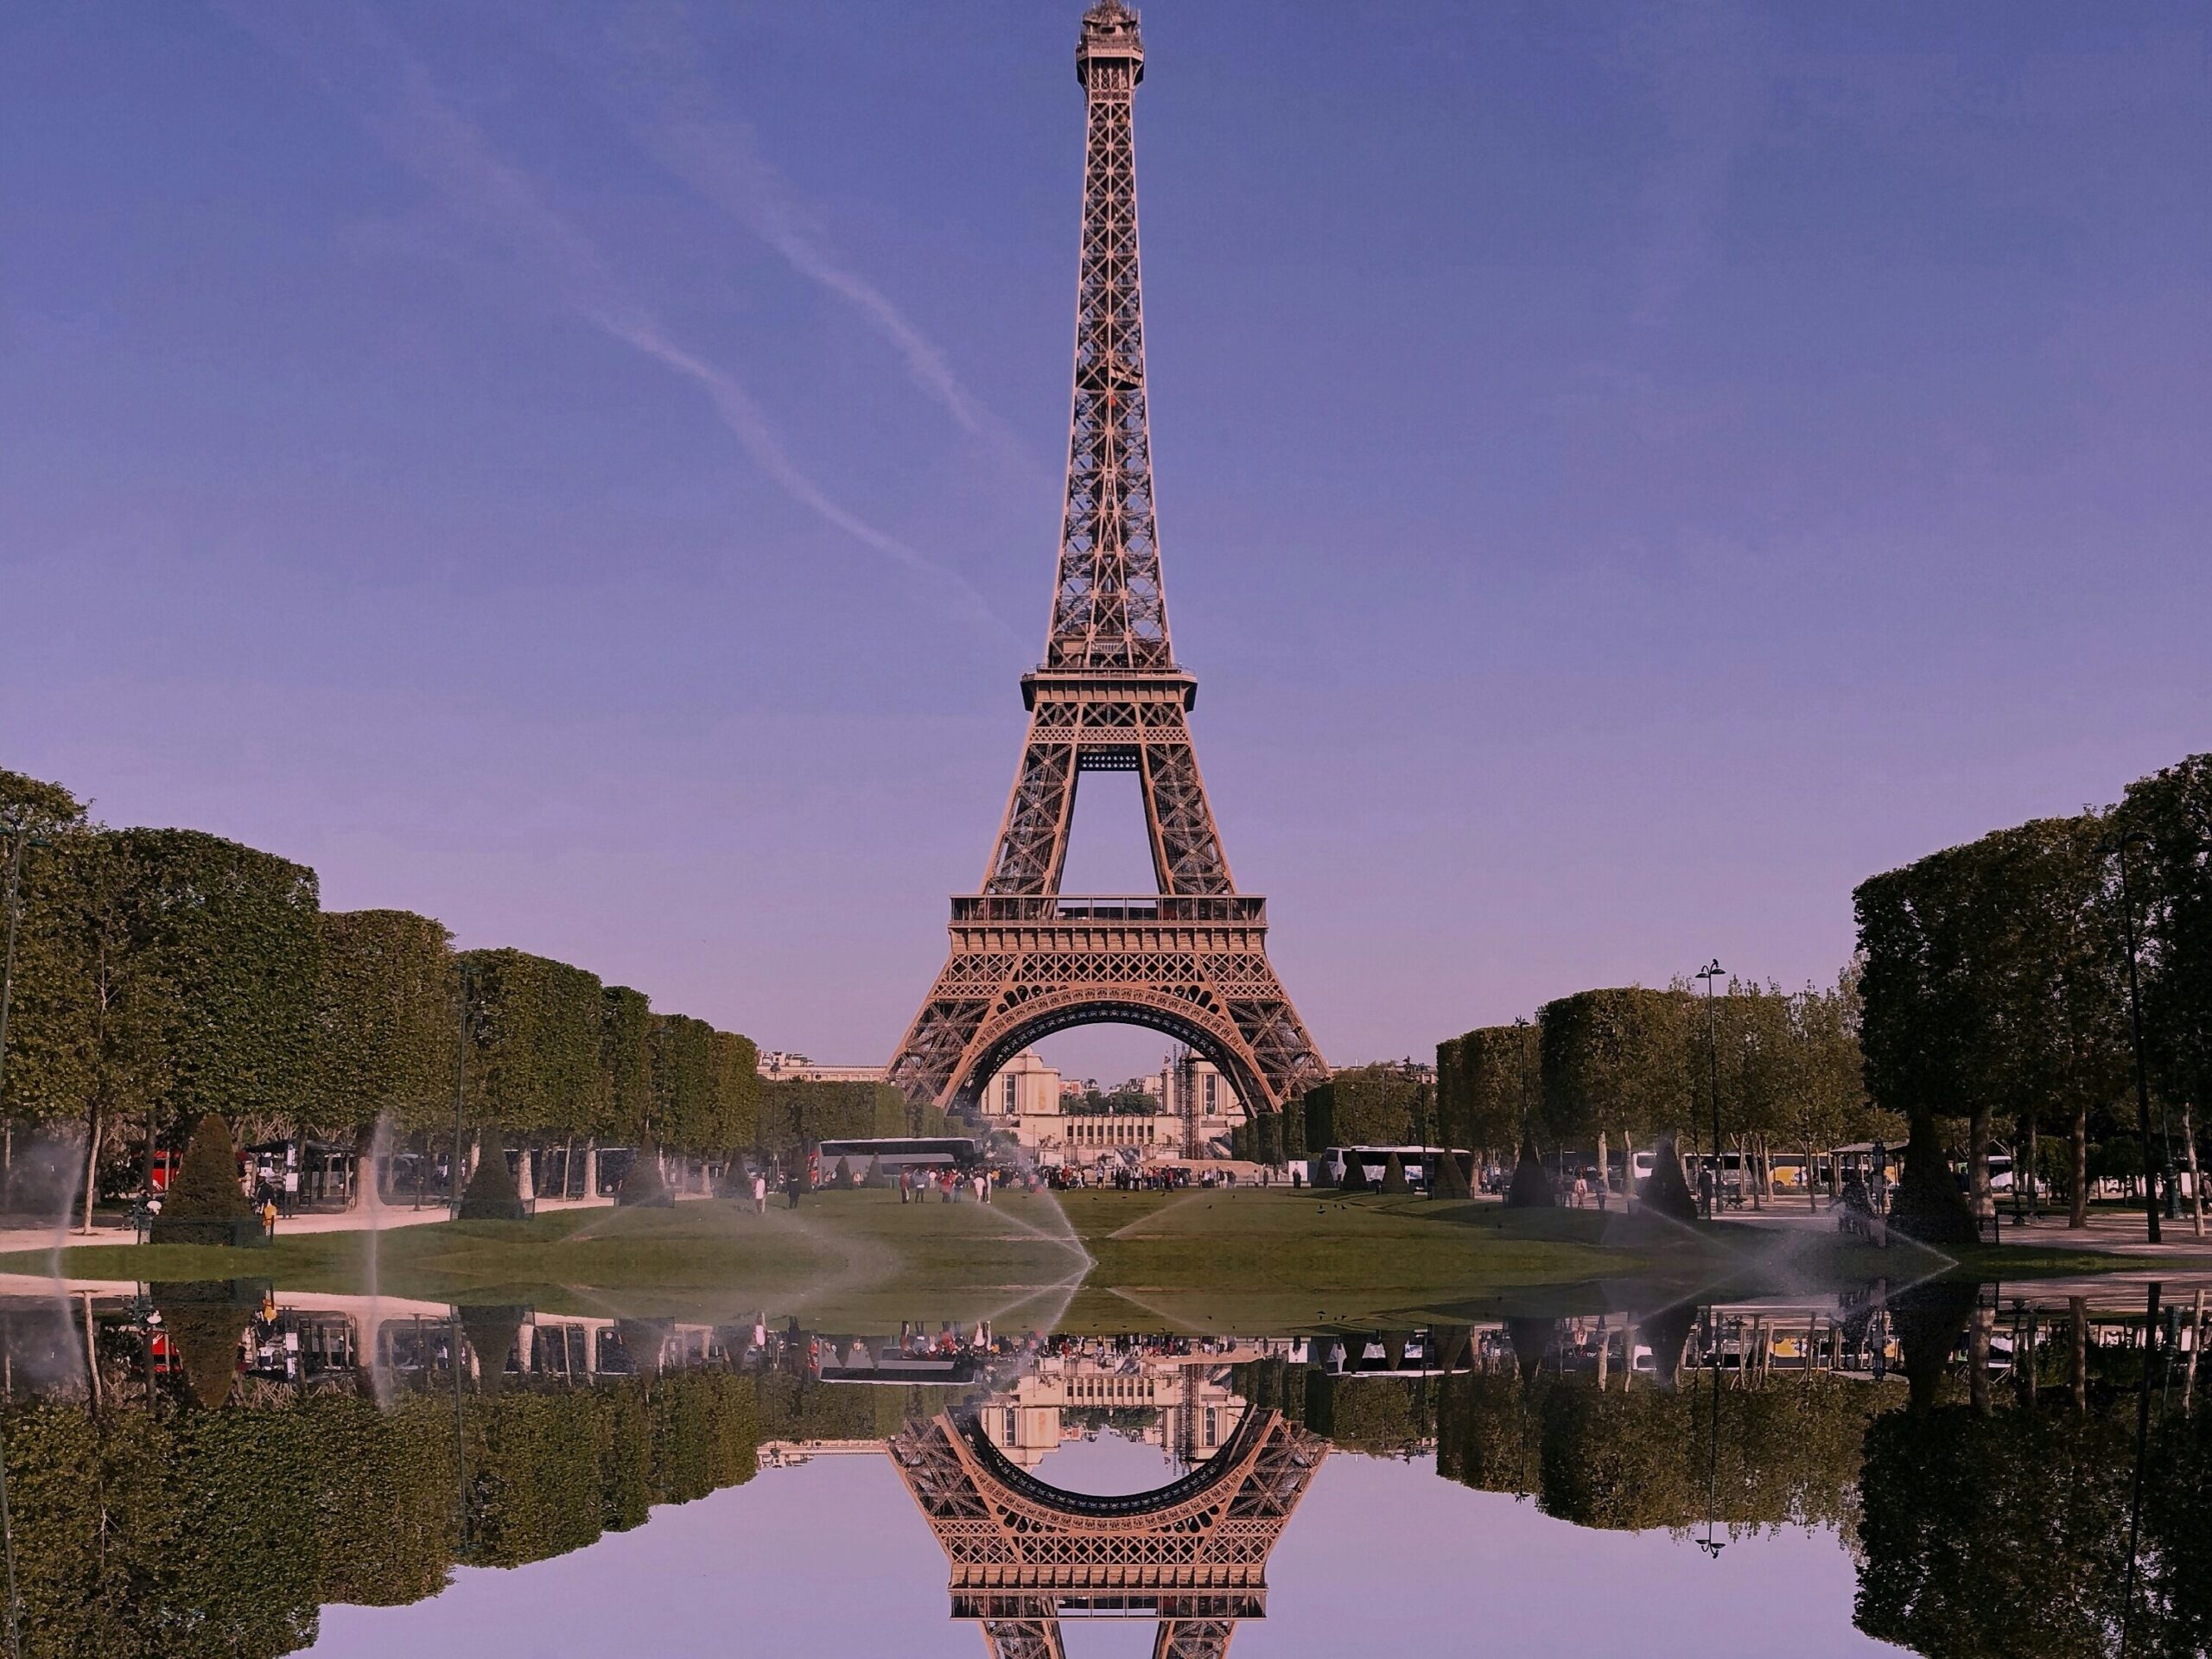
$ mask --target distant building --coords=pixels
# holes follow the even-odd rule
[[[1166,1058],[1160,1077],[1162,1113],[1173,1122],[1185,1158],[1225,1158],[1230,1155],[1232,1132],[1247,1119],[1247,1111],[1229,1080],[1211,1064],[1187,1048],[1179,1048]]]
[[[816,1063],[802,1053],[773,1050],[760,1054],[756,1070],[761,1077],[773,1079],[801,1079],[822,1082],[884,1082],[887,1078],[887,1067],[880,1065],[850,1065]]]

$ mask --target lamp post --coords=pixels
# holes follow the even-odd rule
[[[1715,1219],[1719,1205],[1721,1176],[1720,1156],[1720,1122],[1717,1065],[1717,1033],[1713,986],[1725,971],[1715,957],[1694,976],[1705,983],[1707,1014],[1709,1076],[1712,1122],[1712,1141],[1711,1176],[1707,1205],[1707,1219]]]
[[[2164,1156],[2153,1162],[2146,1065],[2141,1020],[2136,933],[2128,852],[2132,846],[2148,845],[2151,838],[2141,830],[2121,832],[2099,848],[2100,852],[2117,858],[2120,880],[2123,935],[2126,961],[2130,1027],[2139,1112],[2139,1128],[2145,1181],[2145,1206],[2148,1243],[2162,1243],[2159,1191],[2164,1167]]]
[[[1698,1546],[1716,1563],[1725,1543],[1715,1537],[1718,1474],[1718,1433],[1721,1402],[1720,1382],[1720,1338],[1716,1311],[1709,1306],[1706,1311],[1708,1368],[1712,1377],[1712,1389],[1707,1531],[1706,1538]]]

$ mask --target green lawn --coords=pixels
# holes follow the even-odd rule
[[[815,1193],[798,1211],[699,1201],[664,1211],[567,1211],[516,1224],[435,1224],[388,1231],[283,1236],[263,1251],[156,1246],[86,1246],[64,1252],[60,1269],[70,1277],[143,1281],[260,1277],[285,1287],[475,1304],[515,1301],[551,1310],[721,1319],[762,1312],[857,1330],[908,1319],[982,1319],[1087,1331],[1180,1329],[1261,1332],[1537,1306],[1560,1311],[1707,1290],[1732,1294],[1878,1277],[1919,1278],[1944,1269],[1945,1261],[1905,1246],[1879,1253],[1834,1235],[1687,1227],[1592,1211],[1510,1211],[1495,1204],[1248,1188],[1168,1195],[1084,1190],[1052,1198],[1004,1194],[995,1205],[900,1204],[887,1192]],[[1975,1251],[1966,1265],[1988,1276],[2096,1270],[2116,1261],[2069,1251]],[[49,1256],[0,1257],[0,1271],[45,1272]]]

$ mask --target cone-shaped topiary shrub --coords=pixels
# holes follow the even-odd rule
[[[497,1393],[504,1384],[507,1362],[514,1351],[525,1309],[518,1306],[463,1306],[460,1311],[461,1325],[468,1344],[477,1357],[480,1389],[486,1393]]]
[[[1445,1198],[1465,1199],[1471,1198],[1472,1191],[1466,1173],[1460,1165],[1457,1154],[1446,1148],[1437,1155],[1430,1188],[1433,1196]]]
[[[658,1148],[651,1141],[637,1147],[617,1193],[617,1205],[622,1207],[673,1207],[675,1200],[662,1175]]]
[[[507,1163],[504,1141],[496,1127],[483,1131],[477,1166],[463,1193],[458,1214],[461,1220],[520,1221],[526,1214]]]
[[[190,1139],[179,1173],[164,1196],[162,1214],[164,1218],[219,1221],[248,1218],[251,1209],[240,1186],[236,1150],[229,1125],[222,1116],[211,1113],[202,1117]]]
[[[1555,1319],[1531,1318],[1508,1319],[1505,1322],[1510,1344],[1515,1355],[1519,1375],[1525,1384],[1538,1376],[1558,1328]]]
[[[1975,1243],[1978,1231],[1973,1211],[1957,1185],[1939,1147],[1917,1148],[1908,1144],[1898,1183],[1890,1205],[1890,1219],[1894,1225],[1920,1242],[1938,1246]]]
[[[191,1401],[210,1410],[224,1404],[230,1393],[238,1370],[239,1342],[248,1319],[248,1309],[238,1302],[228,1281],[151,1286],[151,1296],[158,1310],[172,1364],[181,1370]]]
[[[1504,1202],[1507,1207],[1556,1207],[1557,1196],[1531,1141],[1523,1141],[1517,1165]]]
[[[1661,1388],[1670,1390],[1676,1386],[1687,1342],[1697,1323],[1698,1311],[1694,1302],[1681,1301],[1645,1318],[1641,1323],[1641,1336],[1653,1355],[1653,1379]]]
[[[849,1160],[842,1155],[837,1160],[830,1185],[834,1191],[852,1191],[855,1185],[854,1177]]]
[[[1381,1192],[1386,1194],[1404,1194],[1411,1191],[1400,1154],[1393,1152],[1387,1160],[1380,1187]]]
[[[862,1185],[868,1189],[883,1189],[889,1185],[890,1182],[880,1157],[871,1157]]]
[[[1698,1204],[1684,1177],[1674,1136],[1662,1136],[1654,1149],[1654,1172],[1642,1183],[1639,1195],[1644,1205],[1655,1213],[1688,1223],[1698,1216]]]
[[[1363,1157],[1355,1150],[1347,1148],[1344,1168],[1344,1174],[1338,1184],[1339,1190],[1347,1192],[1359,1192],[1371,1190],[1366,1175]]]

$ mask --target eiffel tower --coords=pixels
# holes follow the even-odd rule
[[[1132,106],[1145,61],[1136,14],[1116,0],[1099,0],[1084,14],[1075,65],[1087,98],[1087,131],[1070,449],[1058,575],[1044,663],[1020,681],[1029,734],[981,892],[951,899],[950,952],[887,1072],[913,1103],[971,1110],[978,1091],[1017,1052],[1049,1033],[1089,1023],[1124,1022],[1166,1032],[1213,1062],[1250,1112],[1277,1109],[1329,1073],[1265,954],[1265,899],[1236,891],[1201,779],[1188,722],[1197,684],[1171,650],[1156,533],[1145,388]],[[1094,770],[1138,773],[1158,891],[1135,896],[1070,896],[1059,891],[1078,779]]]
[[[1005,1459],[970,1414],[911,1421],[888,1442],[888,1451],[950,1560],[951,1617],[978,1621],[990,1659],[1065,1659],[1061,1614],[1153,1616],[1157,1621],[1154,1659],[1224,1659],[1240,1619],[1265,1618],[1267,1560],[1329,1448],[1326,1441],[1289,1422],[1279,1410],[1254,1408],[1214,1457],[1170,1485],[1148,1493],[1100,1497],[1065,1492],[1036,1479]]]

